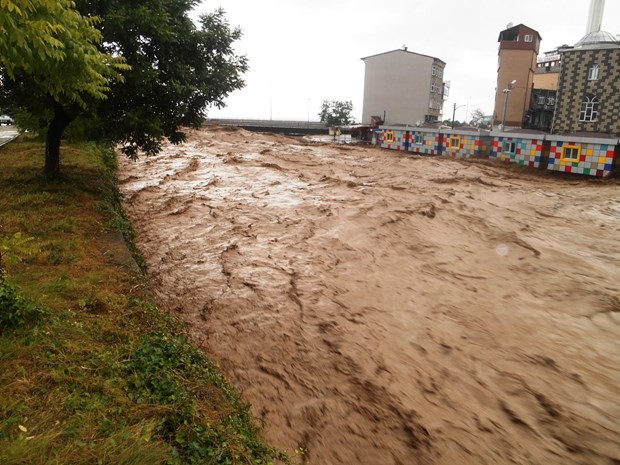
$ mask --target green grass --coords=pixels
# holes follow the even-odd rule
[[[144,275],[120,264],[109,252],[109,230],[121,231],[132,245],[132,226],[120,208],[120,198],[114,184],[115,157],[111,153],[94,145],[62,146],[62,179],[50,183],[42,176],[43,146],[36,141],[21,140],[0,148],[0,245],[7,278],[0,277],[0,459],[1,464],[251,464],[290,463],[286,457],[263,442],[249,408],[218,371],[218,367],[188,341],[182,324],[159,310],[147,298]],[[144,262],[133,247],[139,266]]]

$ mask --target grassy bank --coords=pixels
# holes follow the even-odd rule
[[[39,142],[16,141],[0,149],[0,245],[7,278],[0,277],[0,464],[156,464],[160,463],[241,464],[268,464],[287,460],[262,442],[248,408],[208,360],[185,339],[182,325],[154,307],[148,300],[148,291],[141,273],[125,247],[120,232],[131,235],[130,226],[118,208],[118,198],[114,185],[114,155],[94,146],[63,146],[63,180],[51,183],[42,179],[43,147]]]

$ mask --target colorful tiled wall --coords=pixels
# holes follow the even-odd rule
[[[474,157],[487,157],[489,154],[491,144],[491,140],[490,136],[482,136],[476,133],[470,134],[442,134],[442,154],[446,156],[465,158]],[[451,147],[451,137],[459,137],[459,149]]]
[[[514,137],[509,137],[495,136],[492,141],[491,156],[507,162],[516,163],[522,166],[527,166],[535,168],[539,168],[543,159],[545,150],[545,144],[544,140],[538,139],[533,139]],[[504,142],[514,142],[515,152],[503,151],[504,146]]]
[[[396,150],[407,150],[409,143],[410,134],[408,131],[395,129],[383,129],[381,140],[381,147],[384,148]]]
[[[512,137],[496,134],[492,136],[475,132],[470,134],[459,131],[455,133],[447,132],[417,131],[414,127],[408,130],[397,128],[382,127],[379,141],[382,148],[405,151],[425,155],[442,155],[465,158],[489,156],[519,165],[556,171],[602,177],[610,175],[615,169],[620,168],[620,146],[616,145],[618,139],[596,139],[580,138],[570,141],[567,136],[547,135],[538,135],[533,138],[516,134]],[[504,151],[504,142],[514,142],[514,151]],[[423,137],[422,144],[415,144],[415,136],[418,132]],[[451,138],[458,138],[458,148],[451,146]]]
[[[615,145],[610,145],[594,143],[585,143],[566,141],[550,141],[550,148],[548,170],[596,176],[602,177],[607,176],[611,173],[617,160],[617,155],[615,149]],[[563,146],[578,147],[579,155],[579,161],[567,159],[563,156]]]
[[[410,137],[410,144],[408,149],[410,152],[422,155],[440,155],[440,136],[439,132],[434,132],[412,131]],[[416,144],[415,142],[416,133],[422,137],[422,144]]]

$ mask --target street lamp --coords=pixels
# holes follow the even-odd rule
[[[451,128],[454,129],[454,122],[456,109],[466,106],[467,105],[461,105],[457,106],[456,102],[454,103],[453,112]]]
[[[502,124],[501,130],[505,132],[505,126],[506,116],[508,97],[509,94],[513,89],[517,81],[513,80],[514,81],[511,81],[503,91],[505,95]]]

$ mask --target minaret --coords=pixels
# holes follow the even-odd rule
[[[591,0],[588,19],[586,33],[586,35],[592,32],[597,32],[601,30],[603,15],[604,10],[605,0]]]

